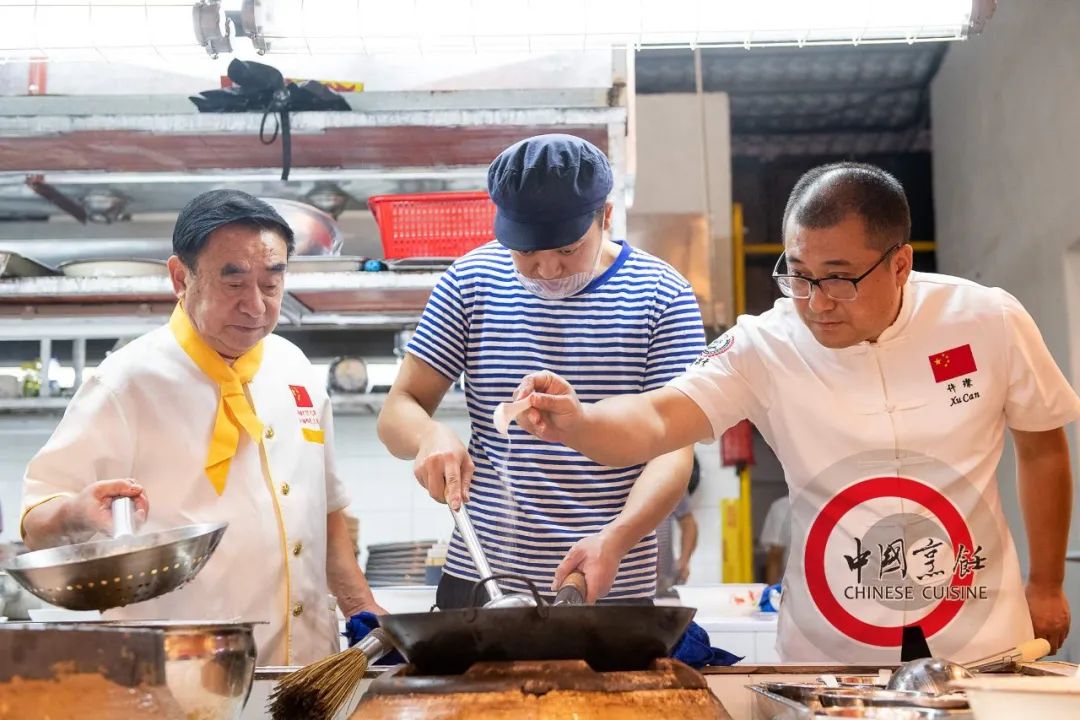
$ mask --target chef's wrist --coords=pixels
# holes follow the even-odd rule
[[[368,597],[345,598],[339,598],[339,606],[341,607],[343,615],[348,618],[365,611],[378,613],[377,610],[378,606],[373,597],[369,595]]]
[[[423,453],[425,447],[431,443],[441,430],[441,423],[429,417],[418,424],[413,430],[413,440],[414,450],[412,453],[414,459],[418,456]]]
[[[600,534],[608,545],[622,558],[641,538],[643,534],[638,532],[628,523],[616,519],[601,530]]]
[[[1035,590],[1052,592],[1057,591],[1062,591],[1064,583],[1064,568],[1061,572],[1047,571],[1031,571],[1026,587],[1030,590]]]
[[[71,539],[67,542],[81,542],[103,528],[95,527],[85,506],[84,496],[80,494],[59,498],[55,508],[54,525],[63,537]]]

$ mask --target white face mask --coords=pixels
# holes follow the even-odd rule
[[[548,279],[527,277],[515,268],[515,274],[518,280],[527,291],[541,298],[549,300],[558,300],[570,297],[578,293],[590,284],[597,274],[605,241],[602,240],[594,262],[591,269],[560,278]]]

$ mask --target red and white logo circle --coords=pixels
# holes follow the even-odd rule
[[[804,564],[807,589],[819,612],[834,628],[855,641],[878,647],[899,647],[904,627],[919,624],[928,638],[942,630],[959,614],[969,599],[979,599],[983,589],[974,587],[976,572],[986,565],[967,522],[953,503],[934,487],[912,479],[894,476],[865,479],[846,488],[826,502],[810,526],[805,545]],[[872,525],[853,517],[861,512],[878,519]],[[903,623],[883,623],[873,618],[891,616],[901,618]],[[880,512],[880,506],[904,508],[891,516]],[[837,531],[850,518],[844,531]]]

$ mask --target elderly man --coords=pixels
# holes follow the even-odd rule
[[[526,378],[517,391],[533,405],[518,421],[541,438],[564,443],[601,463],[616,466],[639,463],[695,441],[716,438],[739,420],[749,417],[774,449],[784,468],[792,500],[792,541],[778,636],[781,657],[793,661],[896,662],[903,637],[921,630],[934,654],[964,662],[1008,648],[1036,635],[1058,648],[1070,628],[1069,608],[1062,589],[1072,483],[1065,425],[1080,416],[1080,400],[1053,361],[1031,317],[1009,293],[954,277],[913,272],[909,210],[903,189],[893,177],[873,166],[843,163],[810,170],[794,187],[784,216],[784,251],[773,274],[784,298],[762,316],[740,318],[735,327],[712,344],[686,373],[664,388],[582,406],[568,382],[548,372]],[[1030,569],[1025,588],[994,476],[1008,427],[1016,447],[1020,499],[1030,543]]]
[[[179,301],[168,324],[136,340],[108,357],[77,393],[51,438],[29,463],[24,482],[23,537],[33,549],[80,541],[111,529],[110,504],[117,497],[132,497],[148,532],[198,522],[228,521],[229,526],[215,554],[190,584],[168,595],[107,613],[117,619],[201,620],[238,618],[266,622],[255,629],[261,665],[306,664],[337,650],[337,632],[327,586],[346,616],[364,610],[380,611],[355,560],[343,515],[348,499],[335,471],[331,404],[301,350],[272,333],[278,319],[288,258],[294,243],[292,229],[269,205],[240,191],[216,190],[198,196],[182,210],[175,225],[169,271]]]

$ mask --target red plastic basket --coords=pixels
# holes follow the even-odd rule
[[[379,227],[385,259],[397,259],[416,257],[458,257],[495,238],[493,227],[495,208],[486,191],[371,196],[368,205]]]

